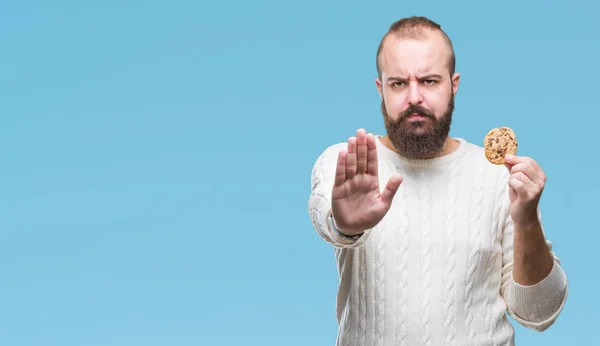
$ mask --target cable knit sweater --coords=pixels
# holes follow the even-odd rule
[[[356,241],[342,238],[329,228],[326,217],[331,205],[331,195],[338,152],[348,144],[341,143],[330,146],[318,157],[312,171],[311,181],[312,187],[308,205],[309,214],[316,232],[333,247],[340,279],[337,300],[338,335],[336,346],[441,345],[515,345],[514,330],[507,318],[507,314],[523,326],[539,331],[545,330],[556,320],[564,305],[567,295],[567,280],[556,254],[552,272],[543,280],[534,286],[522,286],[514,282],[512,274],[513,248],[513,226],[509,212],[508,171],[504,166],[491,164],[485,159],[483,148],[458,137],[461,146],[450,155],[430,160],[407,160],[384,146],[377,135],[380,185],[382,189],[395,171],[403,175],[403,181],[387,214],[380,223]],[[547,245],[552,252],[552,243],[547,240]]]

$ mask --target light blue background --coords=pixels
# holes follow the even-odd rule
[[[550,177],[542,201],[546,228],[571,282],[569,302],[554,327],[541,334],[517,327],[518,345],[591,345],[597,340],[598,310],[598,177],[597,140],[599,111],[600,12],[597,2],[463,2],[269,1],[108,1],[13,1],[0,4],[0,345],[37,345],[333,345],[336,336],[335,299],[337,279],[332,249],[313,231],[307,211],[311,166],[326,146],[348,139],[360,127],[381,134],[384,130],[375,83],[375,49],[390,23],[406,15],[425,15],[439,22],[453,39],[461,78],[452,133],[479,144],[490,127],[512,126],[520,138],[520,154],[535,157]]]

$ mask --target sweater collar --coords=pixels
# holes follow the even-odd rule
[[[466,151],[468,142],[463,138],[458,137],[453,139],[459,142],[458,148],[453,152],[443,156],[430,159],[412,159],[402,156],[389,148],[381,141],[382,136],[377,134],[376,140],[378,152],[384,159],[389,160],[400,165],[406,165],[416,167],[430,167],[448,164],[461,158]]]

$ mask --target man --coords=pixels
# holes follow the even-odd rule
[[[567,279],[542,228],[541,214],[538,205],[546,179],[544,171],[532,158],[507,155],[505,165],[495,165],[486,160],[483,148],[460,138],[449,138],[451,119],[460,77],[455,71],[455,59],[451,41],[438,24],[424,17],[409,17],[394,23],[382,40],[377,55],[378,78],[376,79],[387,136],[367,134],[362,128],[346,142],[329,146],[317,159],[312,172],[309,213],[315,229],[322,238],[334,247],[340,280],[337,298],[338,345],[349,346],[380,345],[515,345],[514,330],[507,318],[507,314],[527,328],[542,331],[552,325],[562,310],[567,296]]]

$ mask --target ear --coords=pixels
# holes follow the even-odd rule
[[[452,82],[451,80],[452,86],[452,91],[455,96],[458,91],[460,80],[460,75],[459,73],[455,73],[452,77]]]
[[[378,92],[380,96],[381,100],[383,100],[383,86],[382,82],[380,78],[376,78],[375,81],[376,86],[378,90]]]

